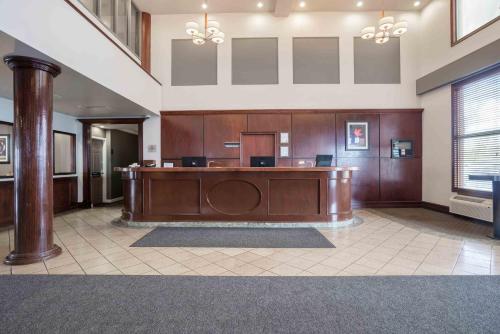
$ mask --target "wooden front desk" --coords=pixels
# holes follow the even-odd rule
[[[233,167],[189,168],[117,168],[122,174],[124,190],[124,207],[122,211],[122,219],[126,221],[144,222],[195,221],[262,221],[285,222],[327,222],[348,220],[352,218],[351,199],[351,180],[353,168],[326,167],[322,168],[300,168],[286,167],[264,168]]]

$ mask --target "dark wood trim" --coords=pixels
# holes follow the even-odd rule
[[[457,39],[456,18],[456,0],[450,0],[450,29],[451,47],[452,47],[472,36],[491,25],[500,20],[500,15],[472,31],[461,38]]]
[[[83,123],[82,128],[82,151],[83,157],[82,162],[83,164],[82,173],[83,183],[82,181],[83,192],[83,200],[82,205],[85,207],[91,207],[91,149],[90,151],[92,134],[91,133],[91,123]]]
[[[487,198],[491,199],[493,196],[492,197],[492,192],[482,191],[466,189],[459,188],[453,187],[451,191],[456,192],[460,195],[477,197],[482,198]]]
[[[424,109],[418,108],[399,109],[395,108],[396,109],[258,109],[250,110],[252,109],[230,110],[232,109],[224,110],[183,110],[161,111],[161,115],[203,115],[226,114],[283,114],[306,113],[349,113],[366,114],[397,113],[422,113]]]
[[[143,122],[142,122],[138,124],[138,158],[141,163],[143,160]]]
[[[143,117],[139,118],[101,118],[82,118],[78,119],[78,121],[84,124],[94,124],[98,123],[105,124],[141,124],[148,118],[144,118]]]
[[[68,135],[72,137],[72,154],[71,154],[73,170],[72,172],[58,173],[56,173],[55,168],[55,162],[53,165],[53,175],[57,176],[62,175],[70,175],[75,174],[77,173],[76,168],[77,170],[76,155],[76,134],[74,133],[66,132],[57,130],[53,130],[53,144],[54,142],[53,149],[53,160],[55,157],[55,135],[56,133]]]
[[[423,201],[421,203],[421,207],[424,208],[435,211],[443,213],[452,215],[449,210],[449,206],[446,206],[429,202]]]
[[[151,73],[151,13],[142,12],[141,15],[141,67],[149,73]]]
[[[274,138],[274,153],[275,163],[277,167],[278,161],[279,157],[280,159],[279,153],[280,147],[279,140],[278,136],[280,135],[276,132],[272,132],[246,131],[240,133],[240,156],[239,158],[240,162],[240,166],[244,167],[243,142],[243,137],[247,135],[272,135]]]
[[[119,44],[115,41],[100,27],[96,24],[86,15],[69,0],[63,0],[79,14],[88,22],[93,26],[104,36],[112,43],[118,48],[130,59],[150,77],[156,82],[160,85],[162,85],[162,83],[150,74],[146,69],[142,67],[142,65],[127,52],[122,45]]]
[[[138,155],[139,161],[143,161],[143,124],[146,118],[110,118],[106,119],[94,118],[89,118],[87,119],[78,119],[82,124],[82,142],[83,164],[83,201],[79,204],[81,208],[89,208],[92,206],[91,195],[91,186],[92,181],[91,176],[91,153],[92,135],[91,130],[92,124],[138,124]]]

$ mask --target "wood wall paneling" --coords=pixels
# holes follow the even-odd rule
[[[352,198],[353,202],[358,203],[374,201],[380,200],[380,195],[379,182],[380,178],[379,163],[379,157],[375,157],[371,158],[337,158],[337,166],[342,166],[359,167],[359,170],[353,172],[352,181]]]
[[[219,114],[215,115],[204,115],[204,148],[205,156],[210,159],[215,158],[227,158],[240,159],[240,148],[229,148],[224,146],[224,143],[229,142],[240,142],[240,134],[247,131],[247,116],[244,114]]]
[[[277,159],[277,166],[280,167],[292,167],[292,163],[293,161],[292,159],[280,158],[281,159]]]
[[[251,132],[291,132],[291,114],[287,113],[281,114],[253,114],[249,113],[248,116],[248,131]]]
[[[196,142],[204,148],[204,153],[209,161],[215,161],[212,166],[231,167],[240,166],[239,148],[224,148],[224,141],[239,142],[240,132],[289,132],[289,158],[277,158],[277,166],[292,166],[299,167],[299,161],[306,161],[309,166],[314,166],[316,154],[332,154],[334,157],[332,165],[361,167],[359,171],[353,172],[352,189],[353,202],[357,206],[371,206],[385,202],[412,201],[421,199],[421,162],[398,162],[405,159],[381,162],[382,158],[391,158],[391,139],[414,139],[415,157],[420,159],[422,150],[421,110],[413,109],[357,109],[355,110],[257,110],[166,112],[162,114],[164,123],[166,118],[185,117],[185,124],[193,123],[192,117],[204,118],[204,124],[192,133],[197,137]],[[346,151],[346,121],[367,121],[369,125],[369,151]],[[411,186],[412,190],[397,186],[392,179],[398,175],[404,175],[414,173],[419,177],[402,179],[398,182]],[[175,162],[180,167],[180,158],[186,150],[178,148],[177,157],[161,155],[165,159]],[[162,124],[162,151],[167,144],[164,132],[166,127]]]
[[[255,132],[263,131],[264,132],[277,132],[279,146],[287,146],[289,151],[288,158],[279,158],[279,147],[278,150],[278,158],[276,162],[278,166],[291,166],[292,163],[291,158],[293,157],[292,142],[292,138],[291,134],[292,130],[291,119],[291,113],[269,114],[256,114],[248,113],[248,131]],[[288,133],[289,138],[289,142],[286,144],[280,144],[280,133],[282,132]]]
[[[201,212],[200,201],[200,179],[193,175],[185,178],[175,179],[169,178],[170,175],[160,174],[154,174],[145,182],[145,195],[147,198],[146,203],[150,204],[144,208],[146,214],[153,216],[175,214],[197,214]]]
[[[421,201],[422,197],[422,167],[420,158],[408,159],[402,159],[380,158],[380,185],[381,201]]]
[[[320,214],[321,205],[320,184],[320,180],[312,178],[310,179],[294,179],[290,180],[278,179],[272,179],[269,183],[269,213],[275,215],[298,215],[302,214],[313,215]]]
[[[337,157],[379,157],[379,114],[351,113],[336,113],[336,129],[337,151]],[[346,126],[347,122],[368,122],[368,126],[369,150],[346,150]]]
[[[53,182],[53,201],[54,205],[53,207],[54,213],[58,213],[76,208],[78,203],[77,202],[77,177],[70,176],[68,177],[55,178]],[[12,226],[14,217],[14,181],[4,181],[0,183],[0,228],[10,226]]]
[[[204,187],[205,198],[206,204],[204,212],[213,214],[234,215],[265,215],[267,212],[267,184],[266,180],[255,178],[248,178],[244,175],[243,177],[230,175],[222,177],[215,175],[211,175],[205,178]]]
[[[215,167],[239,167],[240,165],[240,159],[209,159],[210,163],[210,166]]]
[[[68,177],[66,178],[55,178],[53,183],[54,203],[54,213],[58,213],[72,209],[77,208],[77,193],[78,189],[77,183],[78,177]]]
[[[314,158],[296,158],[292,160],[292,166],[295,167],[314,167],[315,165],[316,159]],[[335,164],[336,159],[333,159],[332,162],[332,166],[336,165]]]
[[[13,224],[14,216],[14,186],[13,181],[5,181],[0,183],[0,228],[9,226]]]
[[[276,133],[252,133],[248,132],[241,134],[240,147],[240,165],[243,167],[250,167],[251,163],[251,156],[277,156],[277,142]]]
[[[391,139],[398,139],[413,140],[414,150],[414,157],[420,158],[422,153],[422,113],[416,113],[403,114],[399,113],[388,113],[380,115],[380,156],[390,158],[391,156]]]
[[[294,113],[292,116],[292,128],[293,158],[314,158],[319,154],[331,155],[335,156],[335,113]]]
[[[162,116],[161,129],[161,150],[163,159],[180,159],[184,156],[203,156],[203,116],[199,115],[193,115],[191,116],[183,115],[174,117]]]

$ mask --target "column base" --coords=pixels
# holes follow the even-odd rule
[[[7,255],[4,261],[4,264],[9,265],[23,265],[35,263],[43,261],[57,256],[62,253],[62,249],[58,246],[54,244],[52,249],[49,250],[42,253],[17,253],[16,251],[12,251],[9,255]]]

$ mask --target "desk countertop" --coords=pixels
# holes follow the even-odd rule
[[[122,172],[324,172],[347,171],[351,171],[358,170],[358,167],[176,167],[168,168],[160,167],[162,168],[142,167],[115,167],[113,171]]]

